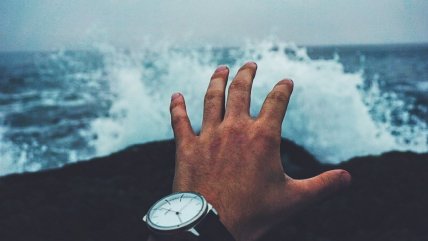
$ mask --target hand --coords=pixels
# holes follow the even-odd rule
[[[258,117],[252,118],[249,113],[251,87],[258,66],[254,63],[250,62],[241,67],[230,85],[227,102],[225,106],[225,90],[229,72],[228,68],[224,66],[219,67],[212,76],[205,96],[202,128],[200,134],[196,135],[193,131],[186,111],[185,100],[181,94],[177,93],[172,96],[170,108],[173,128],[176,141],[176,167],[173,187],[173,191],[193,191],[201,193],[219,212],[220,219],[233,235],[237,241],[244,240],[257,240],[273,226],[305,206],[347,185],[350,181],[350,174],[343,170],[335,170],[326,172],[313,178],[302,180],[295,180],[283,173],[280,156],[281,126],[293,87],[293,82],[286,79],[279,81],[266,98]]]

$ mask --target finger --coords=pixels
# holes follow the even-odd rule
[[[204,104],[204,110],[203,117],[202,130],[218,125],[223,120],[225,108],[225,89],[229,73],[229,69],[225,66],[219,66],[213,74],[210,81],[207,91],[205,95]]]
[[[242,66],[233,80],[229,87],[228,98],[227,100],[225,117],[230,115],[234,116],[238,116],[246,113],[249,117],[249,111],[251,91],[252,83],[257,69],[257,65],[253,62],[249,62]]]
[[[190,123],[187,113],[184,98],[180,93],[174,93],[171,98],[170,110],[171,116],[171,122],[174,133],[175,138],[177,143],[179,143],[194,136],[195,136]]]
[[[278,127],[281,127],[282,122],[284,118],[287,107],[293,88],[293,83],[290,79],[285,79],[280,81],[274,86],[273,90],[269,93],[264,102],[259,115],[258,119],[263,119],[267,120],[271,123]]]
[[[301,196],[304,200],[301,201],[304,203],[310,203],[321,200],[334,193],[350,185],[351,179],[351,175],[347,171],[338,169],[325,172],[317,176],[308,179],[300,180],[296,180],[296,183],[299,187],[303,195]]]

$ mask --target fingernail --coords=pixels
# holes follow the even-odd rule
[[[292,80],[290,79],[284,79],[278,82],[278,85],[285,84],[289,84],[293,85],[294,84]]]
[[[247,65],[252,65],[253,67],[257,67],[257,66],[256,62],[252,61],[250,61],[245,64]]]
[[[178,92],[174,93],[171,97],[171,100],[174,100],[181,96],[182,95]]]
[[[217,67],[216,72],[222,72],[228,70],[228,67],[225,65],[221,65]]]

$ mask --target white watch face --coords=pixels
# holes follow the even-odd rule
[[[194,223],[196,221],[202,216],[204,215],[207,208],[207,204],[204,198],[196,193],[186,192],[180,193],[175,193],[163,198],[153,205],[149,211],[147,220],[149,225],[153,228],[162,231],[167,231],[179,229],[187,226]]]

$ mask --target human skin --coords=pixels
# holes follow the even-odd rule
[[[279,81],[268,95],[257,118],[250,116],[250,99],[252,83],[257,69],[256,63],[250,62],[241,67],[229,87],[227,102],[225,102],[225,92],[229,71],[225,66],[218,67],[212,76],[205,97],[202,127],[199,136],[193,131],[186,110],[184,96],[178,93],[173,94],[170,107],[172,124],[176,142],[176,166],[173,187],[173,192],[190,191],[201,193],[218,212],[221,221],[237,241],[250,241],[257,240],[274,226],[283,220],[289,218],[299,210],[347,186],[351,180],[350,174],[344,170],[332,170],[311,178],[302,180],[294,179],[285,174],[281,162],[280,153],[281,127],[293,87],[293,81],[286,79]]]

